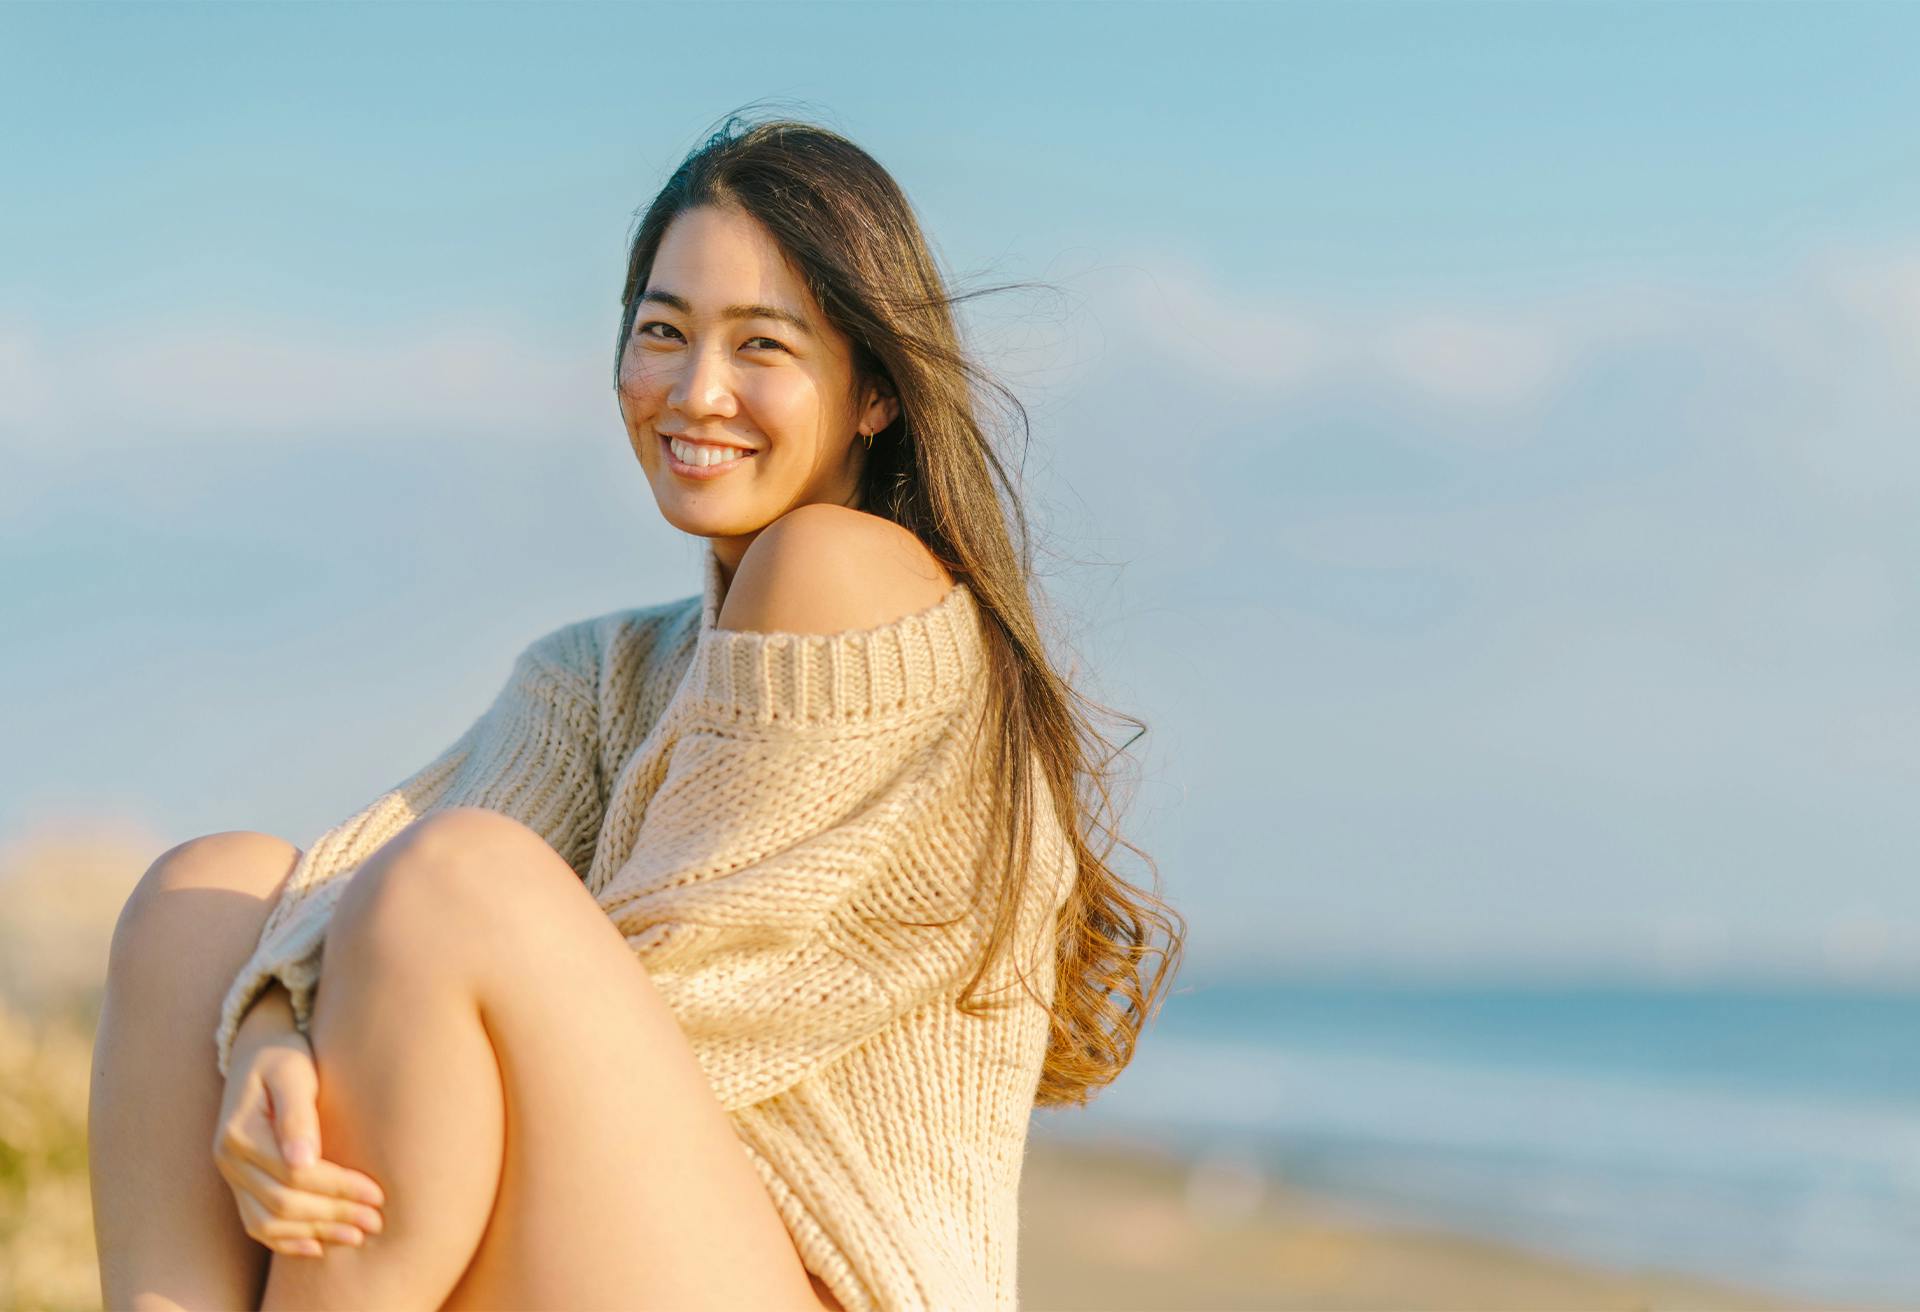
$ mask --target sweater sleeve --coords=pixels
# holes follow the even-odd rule
[[[584,625],[572,625],[542,637],[518,654],[506,683],[486,712],[431,762],[322,835],[303,852],[268,915],[255,949],[226,993],[215,1035],[217,1065],[224,1078],[229,1072],[232,1048],[241,1018],[273,978],[289,988],[297,1028],[308,1033],[325,935],[339,897],[362,864],[417,817],[461,805],[487,808],[517,819],[542,836],[585,880],[592,857],[602,804],[598,778],[597,708],[590,635]]]
[[[781,1093],[964,977],[986,904],[970,909],[978,831],[986,819],[972,802],[985,673],[975,606],[963,584],[934,607],[878,628],[828,635],[706,629],[667,718],[670,725],[639,777],[651,789],[631,855],[600,897],[673,1010],[724,1108],[730,1111]],[[914,924],[958,917],[950,926]]]

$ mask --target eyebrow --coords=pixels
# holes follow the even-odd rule
[[[805,319],[791,311],[778,307],[759,304],[737,304],[724,307],[720,313],[725,320],[756,319],[768,319],[783,323],[811,336],[814,330]],[[684,298],[664,290],[650,289],[640,298],[641,302],[658,302],[669,306],[685,314],[692,314],[691,306]]]

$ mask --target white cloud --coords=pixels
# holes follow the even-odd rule
[[[1161,352],[1200,371],[1209,380],[1283,391],[1302,387],[1335,370],[1350,351],[1344,330],[1329,315],[1312,313],[1307,307],[1251,301],[1229,295],[1198,271],[1177,260],[1166,260],[1159,269],[1139,269],[1118,284],[1118,307],[1126,317],[1127,349],[1151,355]]]
[[[1529,408],[1558,382],[1569,360],[1561,324],[1551,317],[1457,307],[1412,305],[1370,315],[1304,299],[1255,298],[1228,288],[1221,277],[1176,254],[1157,252],[1080,273],[1068,281],[1086,295],[1100,346],[1077,353],[1097,370],[1132,376],[1139,371],[1191,370],[1196,382],[1228,385],[1271,400],[1330,386],[1401,388],[1414,401],[1467,412]]]
[[[1540,325],[1505,322],[1493,317],[1428,312],[1411,314],[1382,328],[1368,341],[1373,360],[1385,373],[1430,398],[1452,403],[1497,408],[1528,405],[1545,394],[1562,378],[1568,363],[1565,347]]]
[[[51,401],[49,393],[51,369],[37,338],[23,325],[0,326],[0,436],[26,433],[51,410]]]
[[[187,443],[247,442],[284,436],[347,436],[359,431],[427,439],[535,441],[580,425],[617,427],[609,349],[592,342],[549,342],[507,323],[425,323],[357,331],[297,321],[214,324],[116,324],[110,343],[98,331],[58,338],[18,325],[0,336],[0,420],[18,450],[116,450],[156,438]]]
[[[1681,281],[1623,280],[1524,301],[1443,304],[1416,300],[1362,312],[1300,296],[1240,291],[1228,278],[1175,251],[1142,252],[1062,279],[1086,304],[1058,351],[1077,385],[1128,391],[1150,405],[1167,389],[1185,387],[1173,411],[1206,415],[1232,410],[1287,419],[1282,405],[1310,405],[1316,414],[1340,413],[1351,401],[1396,407],[1410,418],[1408,440],[1443,447],[1513,453],[1551,435],[1538,426],[1557,400],[1603,365],[1660,366],[1668,395],[1645,397],[1648,411],[1633,422],[1648,430],[1719,424],[1725,441],[1749,443],[1755,469],[1777,479],[1809,480],[1835,498],[1885,501],[1920,490],[1920,444],[1909,440],[1907,418],[1920,398],[1920,253],[1897,250],[1831,250],[1757,288],[1719,287]]]
[[[1848,308],[1877,322],[1900,359],[1911,366],[1920,366],[1920,252],[1896,252],[1885,254],[1845,250],[1830,254],[1821,264],[1822,280]]]

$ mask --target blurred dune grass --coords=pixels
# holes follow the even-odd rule
[[[0,1307],[23,1309],[97,1308],[100,1304],[87,1174],[86,1113],[92,1031],[67,1021],[34,1022],[12,1006],[0,1000]]]
[[[0,847],[0,1307],[19,1309],[99,1308],[100,1304],[87,1168],[87,1112],[92,1050],[114,924],[127,896],[165,842],[136,826],[119,822],[55,822]]]

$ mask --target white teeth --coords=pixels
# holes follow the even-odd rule
[[[689,443],[677,438],[669,438],[669,445],[675,456],[683,462],[691,465],[706,466],[727,463],[746,458],[750,453],[734,449]]]

